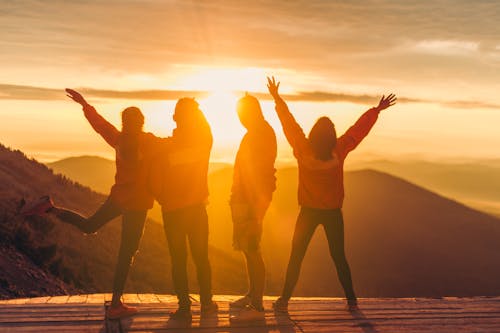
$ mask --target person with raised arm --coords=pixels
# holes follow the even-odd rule
[[[25,216],[49,213],[53,215],[63,222],[73,225],[86,234],[91,234],[96,232],[107,223],[117,217],[122,216],[122,225],[121,240],[115,272],[111,305],[106,312],[107,319],[117,319],[135,314],[138,309],[123,304],[121,300],[127,276],[140,242],[142,236],[148,209],[152,208],[154,199],[147,186],[147,175],[156,140],[152,134],[143,132],[144,116],[138,107],[128,107],[121,112],[123,129],[119,130],[100,115],[92,105],[88,104],[81,94],[71,89],[65,89],[69,97],[82,106],[84,115],[94,130],[115,150],[116,160],[116,169],[115,182],[106,200],[91,217],[85,217],[76,212],[60,207],[55,206],[49,195],[21,208],[21,214]]]
[[[356,148],[367,135],[375,123],[381,111],[395,104],[396,98],[394,94],[382,97],[378,105],[368,110],[341,136],[337,138],[334,123],[327,117],[322,117],[317,120],[307,137],[289,110],[287,105],[278,92],[280,83],[268,77],[268,89],[275,102],[275,108],[287,140],[293,149],[293,153],[298,163],[299,182],[298,187],[298,200],[301,207],[294,230],[291,253],[288,265],[284,287],[281,295],[273,305],[275,310],[279,312],[286,312],[288,308],[288,302],[291,297],[299,276],[301,265],[310,241],[317,227],[321,224],[325,231],[329,246],[330,254],[336,267],[338,277],[344,290],[349,310],[353,311],[357,309],[357,300],[354,290],[350,270],[344,250],[344,224],[342,210],[344,195],[343,168],[345,159],[349,153]]]
[[[246,260],[249,285],[248,293],[243,297],[231,303],[230,306],[234,308],[240,308],[239,312],[230,319],[233,321],[249,321],[260,320],[264,318],[263,298],[265,279],[265,268],[260,247],[263,219],[272,199],[272,195],[276,188],[276,181],[274,164],[276,159],[277,149],[276,137],[273,129],[263,116],[259,101],[253,96],[247,94],[237,102],[237,112],[241,123],[247,130],[241,142],[235,159],[233,181],[230,202],[233,224],[233,247],[243,252]]]

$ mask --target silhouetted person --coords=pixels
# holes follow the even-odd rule
[[[281,297],[274,303],[275,311],[287,311],[288,303],[298,279],[302,262],[307,248],[313,234],[318,225],[322,225],[325,231],[329,245],[330,253],[336,267],[338,276],[344,290],[350,311],[357,308],[357,301],[352,283],[350,268],[347,262],[344,250],[344,231],[343,218],[341,209],[344,197],[343,170],[344,161],[350,151],[356,148],[373,126],[378,118],[379,112],[393,105],[397,98],[392,94],[386,97],[382,97],[377,107],[372,108],[365,112],[352,127],[347,130],[345,134],[337,138],[335,127],[332,121],[326,117],[322,117],[317,120],[307,137],[288,109],[287,105],[279,95],[278,91],[279,85],[274,78],[268,78],[268,88],[276,103],[276,111],[282,125],[286,137],[293,149],[294,155],[298,163],[299,180],[298,191],[298,198],[301,209],[297,220],[293,237],[291,254],[287,270],[284,288]]]
[[[212,144],[212,134],[208,123],[197,102],[191,98],[183,98],[177,101],[173,118],[177,125],[171,137],[161,139],[160,152],[152,166],[151,189],[162,208],[164,227],[172,264],[172,276],[175,291],[179,301],[179,309],[170,315],[172,319],[190,321],[191,316],[187,271],[187,240],[189,244],[192,257],[196,267],[200,293],[201,310],[203,314],[215,313],[218,305],[212,301],[211,280],[211,269],[208,256],[208,239],[209,229],[206,208],[208,197],[208,184],[207,179],[209,160]]]
[[[144,116],[137,107],[128,107],[122,113],[122,130],[120,131],[98,114],[94,107],[87,103],[79,93],[70,89],[66,89],[70,98],[82,105],[85,116],[95,131],[101,135],[107,143],[115,149],[116,155],[116,169],[115,182],[107,199],[99,209],[91,216],[87,218],[70,210],[54,206],[49,196],[43,197],[29,207],[25,207],[21,212],[25,215],[40,215],[48,212],[54,215],[63,222],[71,224],[87,234],[94,233],[108,222],[117,217],[122,216],[122,225],[121,240],[114,280],[112,302],[106,313],[108,318],[115,319],[135,314],[137,309],[124,304],[120,301],[128,273],[142,236],[147,212],[153,205],[153,197],[147,189],[147,173],[156,139],[152,134],[143,132]]]
[[[260,247],[262,232],[262,224],[265,213],[270,204],[273,192],[276,188],[276,182],[274,165],[277,153],[276,137],[274,131],[263,116],[259,102],[254,96],[246,95],[237,102],[237,111],[241,124],[248,130],[241,142],[236,156],[231,197],[230,201],[233,223],[233,245],[236,250],[241,250],[245,256],[249,283],[248,294],[229,305],[243,309],[231,319],[241,321],[264,319],[263,296],[265,277],[265,268]]]

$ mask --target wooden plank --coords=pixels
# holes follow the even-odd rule
[[[160,301],[156,294],[148,293],[144,294],[139,294],[137,295],[141,302],[142,303],[149,303],[147,304],[154,303],[159,303]]]
[[[122,296],[122,300],[124,303],[131,304],[140,304],[141,302],[137,294],[123,294]]]
[[[87,301],[88,295],[86,294],[82,295],[72,295],[68,298],[67,302],[68,304],[79,303],[86,303]]]
[[[89,294],[86,301],[89,304],[103,304],[104,306],[105,298],[104,294]]]
[[[158,299],[160,303],[177,303],[177,298],[175,295],[161,294],[156,294],[156,296]]]
[[[51,297],[52,296],[47,296],[45,297],[41,297],[31,298],[28,300],[27,300],[25,304],[43,304],[47,303],[47,302]]]
[[[51,304],[65,304],[69,298],[69,295],[66,295],[62,296],[55,296],[50,298],[46,303]]]

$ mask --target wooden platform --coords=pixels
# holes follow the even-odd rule
[[[125,302],[139,307],[140,312],[134,317],[117,321],[105,320],[105,305],[112,295],[106,294],[64,296],[6,300],[0,301],[0,332],[182,332],[218,333],[278,332],[282,333],[303,332],[321,333],[326,332],[360,332],[364,333],[383,332],[500,332],[500,297],[448,298],[431,299],[425,298],[412,298],[396,299],[392,298],[360,299],[360,311],[356,313],[346,312],[344,300],[337,298],[295,298],[290,302],[289,315],[273,313],[271,304],[275,297],[265,297],[266,312],[264,321],[250,325],[236,325],[229,322],[231,312],[227,304],[237,296],[216,296],[215,300],[219,303],[220,309],[218,315],[207,318],[200,318],[199,305],[193,302],[193,321],[191,327],[181,327],[169,321],[167,313],[176,308],[176,298],[170,295],[144,294],[124,294]]]

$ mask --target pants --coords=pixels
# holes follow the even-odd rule
[[[356,297],[353,289],[350,269],[345,256],[344,247],[344,226],[342,213],[340,209],[317,209],[302,207],[298,216],[295,228],[292,245],[292,249],[286,275],[285,283],[282,295],[283,299],[289,299],[298,280],[301,265],[310,241],[318,225],[322,225],[325,231],[329,246],[330,254],[333,260],[337,270],[338,277],[344,290],[347,299],[354,300]]]
[[[93,233],[110,221],[118,216],[122,215],[122,226],[120,247],[115,272],[113,287],[113,306],[118,303],[123,292],[127,276],[134,257],[138,249],[141,237],[143,233],[147,210],[133,211],[124,211],[109,199],[90,217],[86,218],[73,211],[57,207],[51,210],[60,220],[76,227],[85,233]]]
[[[178,298],[180,307],[189,307],[191,302],[189,298],[189,293],[187,271],[187,246],[186,241],[188,240],[192,256],[196,267],[198,280],[200,291],[200,300],[202,304],[208,304],[212,302],[211,279],[211,269],[208,254],[208,218],[205,205],[201,204],[192,206],[172,211],[163,211],[164,228],[171,258],[172,268],[172,277],[175,291]]]

